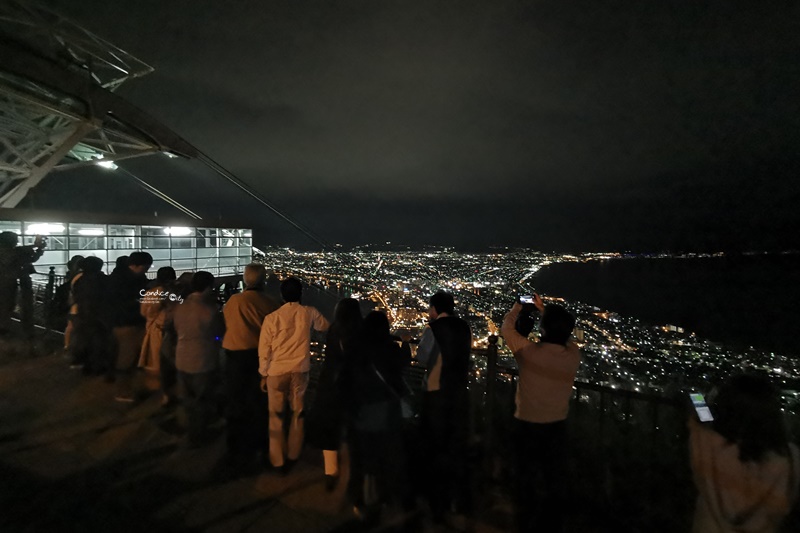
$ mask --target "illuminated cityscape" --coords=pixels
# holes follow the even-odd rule
[[[419,335],[427,320],[428,297],[439,289],[455,293],[460,313],[471,325],[476,354],[487,348],[490,335],[498,335],[502,320],[517,295],[535,292],[535,275],[542,268],[552,263],[598,260],[623,260],[618,253],[555,254],[525,249],[507,249],[493,253],[460,253],[448,248],[419,251],[379,251],[373,247],[363,247],[349,252],[300,252],[285,248],[267,248],[257,257],[280,276],[294,275],[317,287],[328,290],[342,297],[350,296],[371,301],[375,308],[385,310],[390,317],[396,330],[408,330],[414,335]],[[736,350],[673,325],[651,324],[582,302],[564,300],[557,295],[544,294],[545,301],[557,301],[568,307],[578,318],[575,338],[583,350],[584,358],[578,377],[580,381],[631,391],[669,394],[687,389],[705,390],[733,372],[745,370],[768,374],[783,390],[787,399],[794,400],[800,387],[800,363],[794,358],[756,350]],[[514,359],[499,339],[500,364],[513,372]],[[478,356],[475,369],[480,372],[481,360]]]

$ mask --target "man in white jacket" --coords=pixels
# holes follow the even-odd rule
[[[261,389],[268,393],[269,411],[269,456],[271,465],[285,475],[299,457],[302,448],[304,433],[303,420],[304,396],[308,385],[310,365],[310,340],[311,330],[323,332],[329,328],[329,323],[316,308],[301,305],[302,285],[298,279],[291,277],[281,283],[281,294],[285,303],[276,311],[266,316],[262,325],[259,343],[259,372],[262,376]],[[288,441],[283,429],[283,413],[288,403],[291,413],[291,421],[289,426]]]

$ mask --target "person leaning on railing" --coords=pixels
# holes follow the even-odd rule
[[[539,295],[535,293],[532,304],[542,315],[540,326],[541,337],[538,343],[527,338],[534,324],[530,314],[530,304],[515,303],[504,319],[501,332],[519,367],[519,381],[517,386],[514,437],[516,466],[515,495],[518,526],[521,532],[536,531],[561,532],[566,508],[566,494],[568,471],[566,467],[566,421],[573,384],[581,359],[579,348],[570,339],[576,318],[561,306],[552,304],[545,306]],[[544,501],[536,502],[538,472],[543,473],[546,495]]]
[[[695,533],[740,532],[755,532],[764,533],[777,531],[797,498],[800,473],[800,454],[797,447],[789,441],[781,410],[781,403],[778,391],[766,378],[752,375],[737,375],[731,377],[716,391],[709,395],[708,401],[714,421],[701,423],[692,412],[689,422],[691,467],[698,493],[693,528]]]

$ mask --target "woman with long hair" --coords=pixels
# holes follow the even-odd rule
[[[351,469],[348,490],[355,506],[356,515],[365,520],[377,520],[381,504],[396,503],[408,507],[410,503],[403,435],[403,424],[401,398],[409,392],[402,376],[403,369],[410,364],[410,351],[407,344],[400,345],[397,338],[391,335],[388,318],[384,312],[372,311],[365,317],[358,347],[346,360],[341,382],[348,419],[348,441]]]
[[[345,359],[355,346],[362,321],[361,307],[357,299],[345,298],[337,303],[334,313],[334,320],[327,333],[325,352],[314,404],[308,415],[307,426],[307,440],[323,450],[326,490],[331,491],[335,488],[339,475],[339,450],[342,439],[344,424],[343,409],[339,391],[338,382]]]
[[[728,532],[775,532],[789,512],[796,498],[800,471],[800,457],[797,446],[790,443],[782,414],[780,397],[777,389],[765,377],[743,374],[730,377],[718,390],[709,395],[709,403],[714,421],[702,423],[693,416],[689,421],[691,464],[694,480],[699,493],[695,513],[693,531],[705,533]]]
[[[160,355],[163,333],[163,328],[166,315],[166,310],[169,300],[169,291],[176,279],[176,273],[172,267],[166,266],[158,269],[155,282],[147,290],[142,297],[140,304],[140,312],[146,320],[145,335],[140,352],[138,366],[145,369],[150,376],[157,376],[160,371]],[[152,378],[148,380],[152,386],[156,380]]]

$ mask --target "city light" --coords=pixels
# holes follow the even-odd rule
[[[428,298],[443,287],[454,293],[459,313],[471,326],[475,352],[487,349],[489,335],[498,334],[499,327],[517,295],[537,292],[531,281],[519,281],[548,264],[603,259],[625,260],[613,254],[586,254],[566,256],[523,249],[491,254],[462,254],[448,249],[420,252],[407,251],[387,253],[363,249],[332,254],[300,252],[283,248],[267,248],[258,259],[273,269],[280,279],[293,274],[320,288],[338,291],[341,297],[358,296],[389,315],[395,329],[405,329],[418,338],[428,321]],[[576,316],[578,325],[573,337],[584,354],[577,381],[599,384],[619,390],[657,394],[673,388],[706,390],[735,371],[756,370],[775,379],[783,389],[800,389],[800,362],[785,356],[751,350],[745,353],[701,337],[676,325],[648,324],[634,318],[555,295],[541,294],[545,302],[562,304]],[[500,364],[513,374],[517,365],[501,337],[498,341]]]

